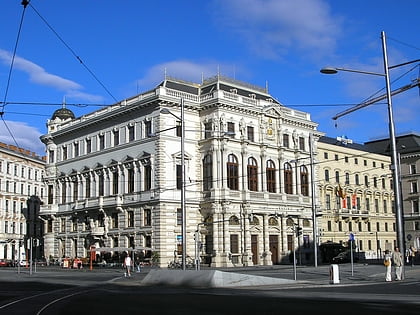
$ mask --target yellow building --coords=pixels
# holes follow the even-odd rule
[[[324,244],[328,242],[341,243],[347,247],[351,233],[354,237],[355,250],[361,259],[373,259],[382,257],[384,250],[394,248],[396,238],[395,213],[393,203],[393,193],[390,167],[391,161],[389,156],[380,154],[372,153],[367,146],[355,143],[345,137],[332,138],[323,136],[318,142],[317,161],[318,180],[317,184],[319,191],[320,211],[323,215],[318,218],[319,242]],[[322,257],[325,261],[326,257]]]

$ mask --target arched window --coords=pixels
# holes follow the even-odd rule
[[[292,167],[289,163],[285,163],[284,166],[284,179],[285,191],[283,191],[287,194],[293,194],[293,174]]]
[[[301,194],[304,196],[309,196],[309,187],[308,172],[306,166],[301,166],[300,168],[300,172],[301,190]]]
[[[325,181],[329,182],[329,170],[327,169],[324,171],[325,175]]]
[[[203,190],[206,191],[210,190],[213,186],[211,185],[213,184],[212,171],[213,166],[212,161],[212,156],[209,154],[205,156],[203,160]]]
[[[252,157],[248,159],[247,171],[248,183],[248,189],[251,191],[257,191],[258,189],[258,170],[257,161]]]
[[[230,217],[229,220],[229,225],[239,225],[240,223],[238,217],[237,217],[234,215]]]
[[[237,158],[234,154],[230,154],[228,157],[227,168],[227,187],[233,190],[238,190],[239,179]]]
[[[275,165],[273,161],[272,160],[268,160],[266,163],[266,179],[267,191],[270,192],[275,193],[276,191],[275,167]]]
[[[336,183],[339,183],[340,181],[340,176],[339,171],[336,171],[335,174],[335,179]]]

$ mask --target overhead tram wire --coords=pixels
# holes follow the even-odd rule
[[[4,111],[5,107],[7,104],[7,98],[11,80],[11,76],[14,64],[17,49],[23,24],[24,16],[25,16],[26,8],[29,3],[29,1],[27,0],[23,0],[21,4],[22,4],[24,8],[22,12],[21,19],[19,25],[18,33],[16,39],[14,48],[12,58],[8,75],[6,87],[5,91],[4,100],[1,106],[0,117],[4,124],[13,141],[17,147],[20,147],[17,141],[5,120],[4,119]]]
[[[29,4],[30,6],[39,17],[47,26],[56,36],[62,43],[71,53],[83,66],[92,76],[102,87],[107,93],[116,103],[118,102],[116,98],[113,95],[99,79],[82,60],[80,56],[78,56],[75,52],[63,39],[53,28],[41,14],[36,10],[32,4]]]
[[[7,104],[7,98],[10,85],[12,72],[14,64],[16,54],[19,41],[22,28],[23,24],[24,16],[26,11],[26,7],[29,2],[27,1],[22,1],[22,6],[23,4],[24,8],[22,12],[21,19],[19,25],[17,36],[15,43],[12,57],[9,70],[7,81],[4,98],[3,104],[1,106],[2,110],[1,108],[0,114],[3,118],[4,110],[4,109]]]

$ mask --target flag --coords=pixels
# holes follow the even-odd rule
[[[336,196],[342,198],[343,200],[346,196],[346,195],[340,184],[338,184],[338,187],[336,189]]]

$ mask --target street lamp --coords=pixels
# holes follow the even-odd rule
[[[181,208],[182,224],[181,228],[182,246],[182,270],[186,270],[186,218],[185,195],[185,129],[184,106],[184,100],[182,97],[180,101],[181,109],[181,115],[180,117],[174,114],[166,108],[163,108],[160,112],[163,114],[170,114],[180,121],[181,125]]]
[[[397,67],[419,61],[417,60],[393,66],[388,66],[388,61],[386,45],[385,32],[381,31],[383,53],[384,73],[380,73],[333,67],[327,67],[320,70],[323,74],[335,74],[339,71],[355,72],[364,74],[381,76],[385,78],[386,84],[386,96],[388,105],[389,133],[390,137],[392,170],[393,171],[394,193],[394,198],[396,217],[397,243],[402,253],[405,251],[403,218],[401,198],[400,175],[400,170],[399,161],[396,148],[396,141],[394,119],[393,117],[392,100],[390,82],[389,70]],[[350,110],[345,113],[351,112]]]

